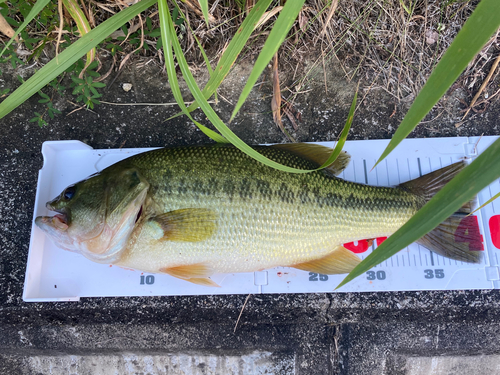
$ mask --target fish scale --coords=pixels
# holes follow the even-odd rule
[[[401,189],[375,187],[343,181],[322,170],[306,174],[295,174],[280,172],[255,162],[236,148],[224,146],[203,147],[199,146],[159,150],[137,155],[127,160],[150,184],[151,198],[155,203],[155,208],[151,215],[187,208],[205,208],[217,213],[217,231],[211,238],[200,242],[187,242],[165,241],[155,239],[147,223],[134,229],[133,240],[117,264],[156,273],[161,268],[175,267],[180,265],[202,263],[207,265],[217,273],[243,272],[280,266],[288,266],[309,261],[328,254],[340,244],[365,238],[374,238],[391,234],[409,219],[421,205],[417,197]],[[256,147],[264,156],[288,166],[301,169],[314,169],[318,165],[288,152],[266,147]],[[107,169],[121,167],[117,164]]]

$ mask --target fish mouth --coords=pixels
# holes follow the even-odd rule
[[[35,221],[36,224],[44,226],[48,226],[64,231],[68,229],[69,223],[69,215],[65,210],[57,209],[51,206],[50,202],[46,204],[46,208],[52,211],[54,211],[57,213],[53,216],[41,216],[36,218]]]
[[[42,216],[38,217],[35,219],[35,223],[41,228],[49,226],[62,231],[66,231],[68,228],[67,218],[62,214],[57,214],[53,216]]]

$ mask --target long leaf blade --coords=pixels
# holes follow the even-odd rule
[[[23,30],[24,30],[27,25],[37,16],[50,1],[51,0],[38,0],[32,8],[24,21],[12,37],[8,42],[4,48],[0,53],[0,57],[2,56],[5,51],[15,39],[18,34]]]
[[[297,0],[295,1],[287,1],[273,27],[255,63],[251,73],[234,109],[230,119],[233,119],[243,104],[257,80],[281,45],[298,15],[305,1],[306,0]]]
[[[328,166],[334,162],[340,154],[344,146],[347,139],[348,133],[351,127],[353,121],[357,100],[357,96],[358,92],[356,90],[350,109],[346,123],[337,143],[332,153],[325,163],[320,167],[324,167]]]
[[[143,0],[128,8],[124,9],[95,28],[85,35],[59,54],[57,61],[53,59],[38,71],[3,101],[0,105],[0,118],[2,118],[37,92],[52,80],[69,68],[75,62],[97,45],[109,35],[128,21],[140,13],[156,3],[156,0]]]
[[[269,6],[272,0],[259,0],[257,4],[253,7],[237,31],[221,57],[221,58],[209,80],[202,91],[205,99],[210,98],[215,92],[229,72],[241,51],[246,44],[256,25]],[[188,107],[189,112],[199,107],[197,100],[195,101]]]
[[[282,165],[265,157],[256,151],[244,142],[238,137],[225,125],[212,108],[204,97],[202,92],[197,85],[190,71],[182,51],[182,49],[176,36],[173,24],[168,7],[164,4],[165,0],[159,0],[159,5],[160,13],[164,12],[166,16],[162,18],[168,28],[169,32],[165,34],[165,48],[169,50],[170,42],[174,49],[180,69],[189,88],[195,99],[199,103],[201,108],[208,118],[224,137],[235,146],[250,156],[264,164],[282,171],[297,173],[307,173],[314,170],[301,170]]]
[[[482,0],[462,28],[434,70],[414,102],[386,148],[375,165],[384,159],[418,124],[439,100],[458,77],[468,64],[481,49],[491,36],[500,26],[500,0]]]
[[[172,92],[176,101],[181,109],[195,125],[209,137],[219,143],[227,143],[228,141],[224,137],[194,120],[184,103],[184,99],[180,90],[176,74],[174,57],[172,51],[172,40],[178,40],[173,27],[173,21],[165,0],[158,0],[158,7],[160,23],[160,29],[163,41],[163,48],[166,70]]]
[[[63,4],[68,12],[75,22],[79,31],[81,37],[87,34],[91,29],[90,25],[86,17],[76,1],[77,0],[62,0]],[[84,70],[91,64],[94,59],[96,55],[96,48],[92,48],[91,50],[87,52],[87,58]],[[83,76],[83,70],[82,72],[80,76]]]
[[[476,212],[489,204],[495,200],[500,197],[500,192],[499,192],[483,204],[477,208],[471,213],[468,215],[472,215]]]
[[[481,190],[500,177],[500,139],[498,139],[469,165],[465,168],[441,190],[420,210],[405,224],[396,232],[386,240],[374,251],[349,273],[337,288],[342,286],[364,273],[376,265],[384,261],[405,247],[422,237],[454,213],[466,202],[470,200]]]
[[[205,19],[206,24],[208,25],[209,23],[208,3],[208,0],[198,0],[199,2],[200,7],[202,11],[202,13]]]

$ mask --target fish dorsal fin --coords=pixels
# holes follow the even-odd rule
[[[170,241],[191,242],[198,242],[203,241],[211,237],[217,231],[217,214],[212,210],[201,208],[188,208],[171,211],[151,218],[150,221],[157,223],[163,232],[161,239]]]
[[[342,246],[337,246],[331,253],[324,257],[314,260],[290,266],[292,267],[303,270],[323,274],[339,274],[351,272],[361,261],[356,255]]]
[[[177,278],[196,284],[206,286],[217,287],[221,287],[209,278],[214,272],[211,268],[202,263],[197,264],[186,265],[167,268],[161,268],[159,272],[165,273]]]
[[[280,144],[272,145],[271,147],[287,151],[318,164],[319,167],[328,160],[333,151],[331,148],[321,145],[304,143],[292,143],[288,144]],[[336,160],[329,166],[325,169],[327,170],[337,177],[349,164],[351,157],[346,151],[340,153]]]

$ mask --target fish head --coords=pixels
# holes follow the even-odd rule
[[[81,254],[94,261],[102,263],[110,263],[117,259],[126,246],[141,213],[146,200],[149,184],[134,167],[119,171],[114,168],[91,176],[87,179],[67,187],[57,197],[46,204],[48,209],[57,213],[53,216],[40,216],[35,219],[35,224],[47,234],[58,247]]]

